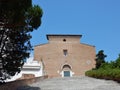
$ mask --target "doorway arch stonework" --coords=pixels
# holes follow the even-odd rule
[[[72,73],[72,67],[68,64],[66,64],[62,66],[62,70],[60,74],[61,74],[62,77],[72,77],[74,73],[73,71]]]

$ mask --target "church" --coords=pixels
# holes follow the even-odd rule
[[[91,69],[95,67],[95,56],[96,58],[95,46],[90,45],[86,44],[80,42],[82,35],[76,35],[54,34],[50,34],[46,35],[48,42],[49,43],[37,45],[34,48],[34,60],[39,62],[42,63],[42,75],[48,75],[48,77],[66,77],[81,76],[85,75],[85,73],[86,71]]]

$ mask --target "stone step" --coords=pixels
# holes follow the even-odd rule
[[[26,87],[24,87],[21,89],[19,90],[120,90],[120,85],[117,83],[113,81],[110,80],[106,81],[108,80],[103,80],[91,78],[83,76],[79,77],[75,77],[69,78],[71,77],[61,78],[56,78],[46,79],[42,81],[32,84],[29,86],[28,85],[28,89],[23,89]]]

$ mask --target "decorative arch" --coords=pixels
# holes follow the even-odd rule
[[[64,66],[63,64],[62,71],[63,69],[67,69],[71,70],[72,69],[70,65],[66,64]]]
[[[66,63],[61,66],[62,71],[64,67],[69,67],[72,71],[72,66],[70,64]]]

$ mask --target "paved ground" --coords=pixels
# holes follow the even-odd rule
[[[113,81],[107,80],[109,81],[105,80],[101,80],[87,77],[83,76],[82,77],[78,77],[66,78],[60,78],[46,79],[42,81],[32,84],[32,85],[19,88],[18,90],[120,90],[120,84],[117,83]]]

